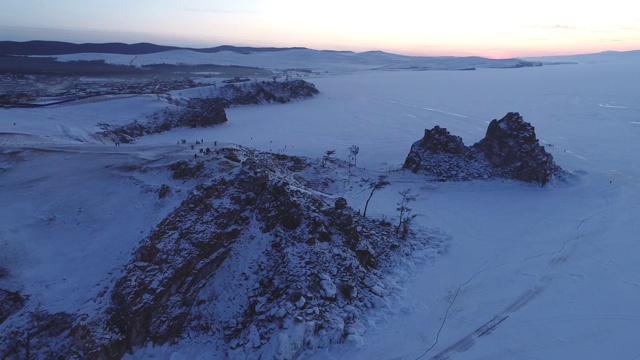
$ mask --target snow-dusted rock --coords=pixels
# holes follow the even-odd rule
[[[376,285],[372,287],[371,290],[374,294],[380,296],[380,297],[384,297],[387,293],[387,291],[380,286],[378,285]]]
[[[320,281],[321,291],[321,296],[327,299],[333,300],[336,296],[337,291],[336,287],[333,282],[329,279],[323,279]]]
[[[219,335],[229,358],[295,358],[304,350],[344,341],[347,335],[358,336],[350,327],[367,308],[384,305],[385,292],[381,283],[385,266],[390,266],[410,250],[410,243],[395,237],[393,228],[381,222],[363,217],[340,200],[337,206],[326,206],[328,200],[319,196],[319,187],[331,182],[323,177],[320,165],[306,159],[265,153],[240,147],[219,149],[204,161],[182,161],[167,166],[166,172],[173,172],[174,177],[199,183],[176,209],[167,216],[141,241],[112,287],[105,292],[104,307],[89,316],[74,314],[41,314],[41,324],[60,324],[60,331],[50,336],[41,331],[32,342],[32,353],[48,357],[75,352],[83,358],[121,357],[125,352],[148,343],[161,344],[179,340],[184,337],[211,336],[212,331]],[[8,353],[21,357],[25,353],[17,340],[0,339]],[[15,326],[18,333],[35,324],[24,322]]]
[[[277,318],[283,318],[287,313],[286,309],[281,307],[281,308],[276,309],[274,313]]]
[[[260,334],[256,326],[255,325],[251,325],[249,329],[249,333],[247,339],[250,345],[251,345],[255,348],[259,348],[262,345],[260,339]]]
[[[352,334],[348,334],[345,339],[345,343],[349,345],[354,348],[359,348],[363,346],[363,340],[360,335]]]
[[[306,300],[304,296],[301,296],[300,298],[295,304],[297,308],[303,308],[305,306],[306,302]]]
[[[113,126],[106,124],[101,125],[103,131],[94,135],[99,139],[109,139],[113,141],[125,143],[135,142],[135,138],[140,136],[168,131],[175,128],[186,127],[197,128],[213,126],[227,122],[225,109],[231,106],[268,103],[285,103],[298,99],[306,98],[318,94],[318,90],[312,83],[301,80],[293,80],[289,81],[252,81],[228,84],[218,88],[216,92],[207,97],[189,99],[185,101],[175,101],[176,105],[164,109],[153,114],[145,121],[136,121],[130,124],[122,126]]]
[[[426,130],[423,138],[412,145],[403,167],[414,172],[421,172],[434,177],[439,180],[458,180],[485,179],[493,177],[513,179],[545,185],[554,177],[562,177],[564,172],[553,160],[552,156],[538,143],[533,126],[523,120],[522,116],[517,113],[509,113],[499,120],[493,119],[488,127],[485,138],[472,146],[465,146],[460,137],[452,135],[444,128],[438,126]]]

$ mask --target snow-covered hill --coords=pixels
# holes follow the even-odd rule
[[[640,189],[639,151],[640,74],[636,65],[587,64],[583,66],[535,67],[508,71],[489,69],[474,71],[388,72],[370,71],[312,78],[320,93],[315,98],[288,103],[228,108],[226,124],[204,129],[180,129],[139,138],[136,143],[117,146],[98,142],[91,134],[101,130],[98,123],[129,124],[168,106],[157,96],[103,97],[89,102],[34,109],[0,109],[0,289],[21,295],[22,300],[5,295],[2,309],[9,315],[0,325],[0,335],[11,338],[20,352],[54,344],[35,343],[38,336],[26,330],[48,324],[46,314],[73,313],[78,318],[58,317],[47,330],[57,337],[84,320],[100,318],[111,303],[111,294],[118,280],[135,273],[137,250],[144,241],[151,241],[162,220],[190,205],[183,202],[197,185],[214,186],[216,180],[207,177],[175,179],[167,168],[172,162],[202,160],[194,144],[210,148],[241,145],[272,153],[312,158],[323,172],[320,158],[334,148],[336,158],[322,175],[342,180],[318,189],[306,183],[323,177],[311,170],[295,178],[297,190],[333,203],[343,196],[354,211],[364,210],[370,191],[356,180],[387,175],[391,184],[373,195],[366,214],[371,220],[397,222],[398,192],[409,188],[420,196],[412,203],[415,235],[424,240],[436,234],[443,242],[434,248],[418,248],[378,275],[382,286],[370,284],[372,306],[358,310],[358,326],[345,327],[339,345],[326,340],[303,348],[281,348],[277,356],[319,359],[424,358],[455,359],[571,358],[590,359],[639,357],[635,336],[640,330],[638,245]],[[440,124],[471,144],[481,139],[489,121],[515,110],[536,127],[536,134],[558,165],[576,175],[572,183],[552,183],[543,188],[512,181],[428,182],[422,175],[399,170],[413,143],[426,129]],[[206,328],[167,344],[136,347],[130,358],[192,359],[220,356],[225,350],[216,334],[207,335]],[[217,294],[215,289],[241,285],[220,282],[197,295],[200,302],[189,315],[196,319],[202,310],[228,314],[225,305],[236,306],[230,296]],[[249,326],[243,336],[258,350],[267,338]],[[358,167],[349,169],[346,162],[350,145],[359,145]],[[239,254],[227,267],[251,268]],[[258,258],[258,244],[236,249]],[[278,328],[283,337],[301,332],[299,327]],[[312,318],[315,310],[305,302],[299,306]],[[302,299],[296,295],[291,310]]]
[[[175,50],[151,54],[133,55],[86,53],[54,56],[60,61],[89,60],[103,60],[110,64],[133,65],[140,66],[154,64],[181,64],[194,65],[203,64],[234,65],[274,69],[307,69],[324,72],[364,70],[378,69],[383,70],[463,70],[477,68],[507,68],[536,66],[540,63],[514,59],[491,59],[479,57],[436,57],[404,56],[377,51],[358,53],[342,51],[321,51],[309,49],[289,49],[291,50],[255,52],[246,54],[230,51],[224,51],[213,53],[205,53],[188,50]]]
[[[598,53],[560,56],[554,56],[534,57],[524,58],[525,60],[539,62],[548,64],[559,63],[569,63],[592,64],[602,63],[613,64],[638,64],[640,61],[640,50],[635,50],[631,51],[607,51]]]

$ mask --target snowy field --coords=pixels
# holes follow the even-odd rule
[[[0,279],[0,285],[24,290],[39,307],[58,311],[91,306],[91,299],[109,284],[137,242],[182,199],[180,192],[161,202],[151,190],[163,183],[188,187],[152,170],[155,166],[192,154],[187,145],[176,145],[177,140],[234,143],[272,152],[317,157],[334,148],[337,156],[346,160],[349,145],[361,146],[357,164],[375,176],[386,173],[393,184],[373,197],[368,213],[393,219],[399,191],[409,188],[421,194],[413,205],[417,229],[436,228],[451,236],[450,252],[424,263],[407,264],[391,275],[403,285],[402,300],[370,315],[362,345],[342,344],[302,355],[312,359],[640,359],[637,337],[640,332],[640,180],[640,71],[637,65],[608,63],[468,71],[384,72],[366,71],[309,79],[321,92],[312,99],[287,104],[236,107],[227,110],[228,123],[208,129],[181,129],[142,138],[135,144],[118,146],[97,143],[89,134],[99,130],[97,123],[128,123],[166,105],[154,97],[105,98],[97,102],[38,109],[0,109],[0,265],[10,269],[11,278]],[[481,181],[450,183],[426,183],[419,175],[387,171],[399,169],[412,143],[423,136],[424,129],[439,125],[462,137],[468,146],[482,138],[488,122],[515,110],[536,128],[537,135],[560,166],[576,175],[570,183],[555,183],[543,188],[512,181]],[[217,351],[185,340],[175,345],[138,350],[131,358],[206,359]],[[341,193],[354,208],[363,208],[367,195],[358,189]],[[133,165],[150,167],[144,178],[132,178],[126,170]]]

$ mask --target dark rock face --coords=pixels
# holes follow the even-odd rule
[[[404,164],[403,168],[411,170],[413,172],[423,172],[436,178],[441,181],[448,180],[457,180],[481,178],[488,178],[492,173],[488,163],[474,148],[465,146],[460,137],[452,135],[444,128],[436,126],[430,130],[425,130],[425,136],[420,140],[413,144]]]
[[[290,81],[260,81],[229,84],[220,88],[220,95],[217,97],[225,107],[236,105],[260,104],[265,103],[286,103],[296,99],[308,98],[319,93],[317,89],[312,83],[301,80],[292,80]]]
[[[64,312],[50,313],[43,310],[36,310],[25,315],[26,320],[24,328],[10,328],[0,335],[0,354],[3,359],[25,359],[29,358],[46,359],[77,358],[100,358],[97,354],[85,350],[93,349],[97,346],[94,339],[99,337],[99,333],[91,333],[87,326],[82,324],[81,316]],[[124,348],[117,339],[112,339],[111,349],[103,349],[102,355],[106,358],[111,358],[115,355],[122,356]],[[109,350],[117,348],[121,349],[115,354]]]
[[[8,317],[19,310],[23,307],[26,299],[17,292],[14,292],[3,289],[0,289],[0,324],[5,321]]]
[[[524,121],[520,113],[509,113],[500,120],[493,119],[488,127],[485,138],[472,146],[468,147],[463,144],[461,138],[452,135],[445,129],[436,126],[430,130],[425,130],[424,138],[412,145],[411,150],[404,163],[404,167],[414,172],[422,172],[442,180],[464,180],[490,178],[495,177],[513,179],[544,185],[550,181],[554,176],[560,176],[564,173],[562,169],[554,163],[553,158],[539,143],[532,125]]]
[[[336,210],[343,210],[347,208],[347,201],[345,198],[341,197],[340,197],[335,201],[334,206]]]
[[[169,193],[170,193],[171,189],[167,184],[162,184],[158,190],[158,198],[161,199],[165,198]]]
[[[428,151],[438,153],[461,154],[465,149],[465,145],[460,137],[450,134],[447,130],[436,125],[432,130],[425,129],[425,134],[421,142],[421,147]]]
[[[173,109],[165,109],[150,116],[149,122],[135,122],[122,126],[113,126],[102,124],[101,127],[106,130],[95,135],[99,138],[108,138],[123,143],[130,143],[135,141],[135,138],[146,135],[168,131],[175,128],[186,127],[196,128],[213,126],[227,122],[227,117],[222,102],[216,98],[195,98],[188,101],[186,106]]]
[[[189,127],[195,128],[202,127],[207,127],[220,124],[227,122],[227,116],[222,104],[218,99],[198,98],[188,100],[186,111],[179,116],[178,125],[183,124]]]
[[[529,123],[525,122],[519,113],[509,113],[500,120],[492,120],[488,127],[486,137],[473,146],[483,153],[494,168],[499,169],[500,176],[544,185],[556,174],[562,170],[554,163],[552,156],[538,143],[534,127]]]
[[[171,164],[169,168],[172,172],[172,177],[175,179],[179,179],[183,180],[195,178],[201,174],[204,168],[204,163],[200,162],[193,164],[187,161],[182,160]]]

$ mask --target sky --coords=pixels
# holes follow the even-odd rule
[[[221,45],[290,47],[299,46],[322,50],[342,50],[361,51],[378,50],[407,55],[465,56],[472,55],[499,58],[589,53],[610,50],[624,51],[640,49],[640,2],[628,0],[588,1],[560,0],[513,1],[499,0],[451,0],[447,1],[411,0],[326,0],[320,1],[278,0],[79,0],[0,0],[0,39],[17,41],[38,40],[51,40],[75,42],[151,42],[163,45],[210,47]]]

